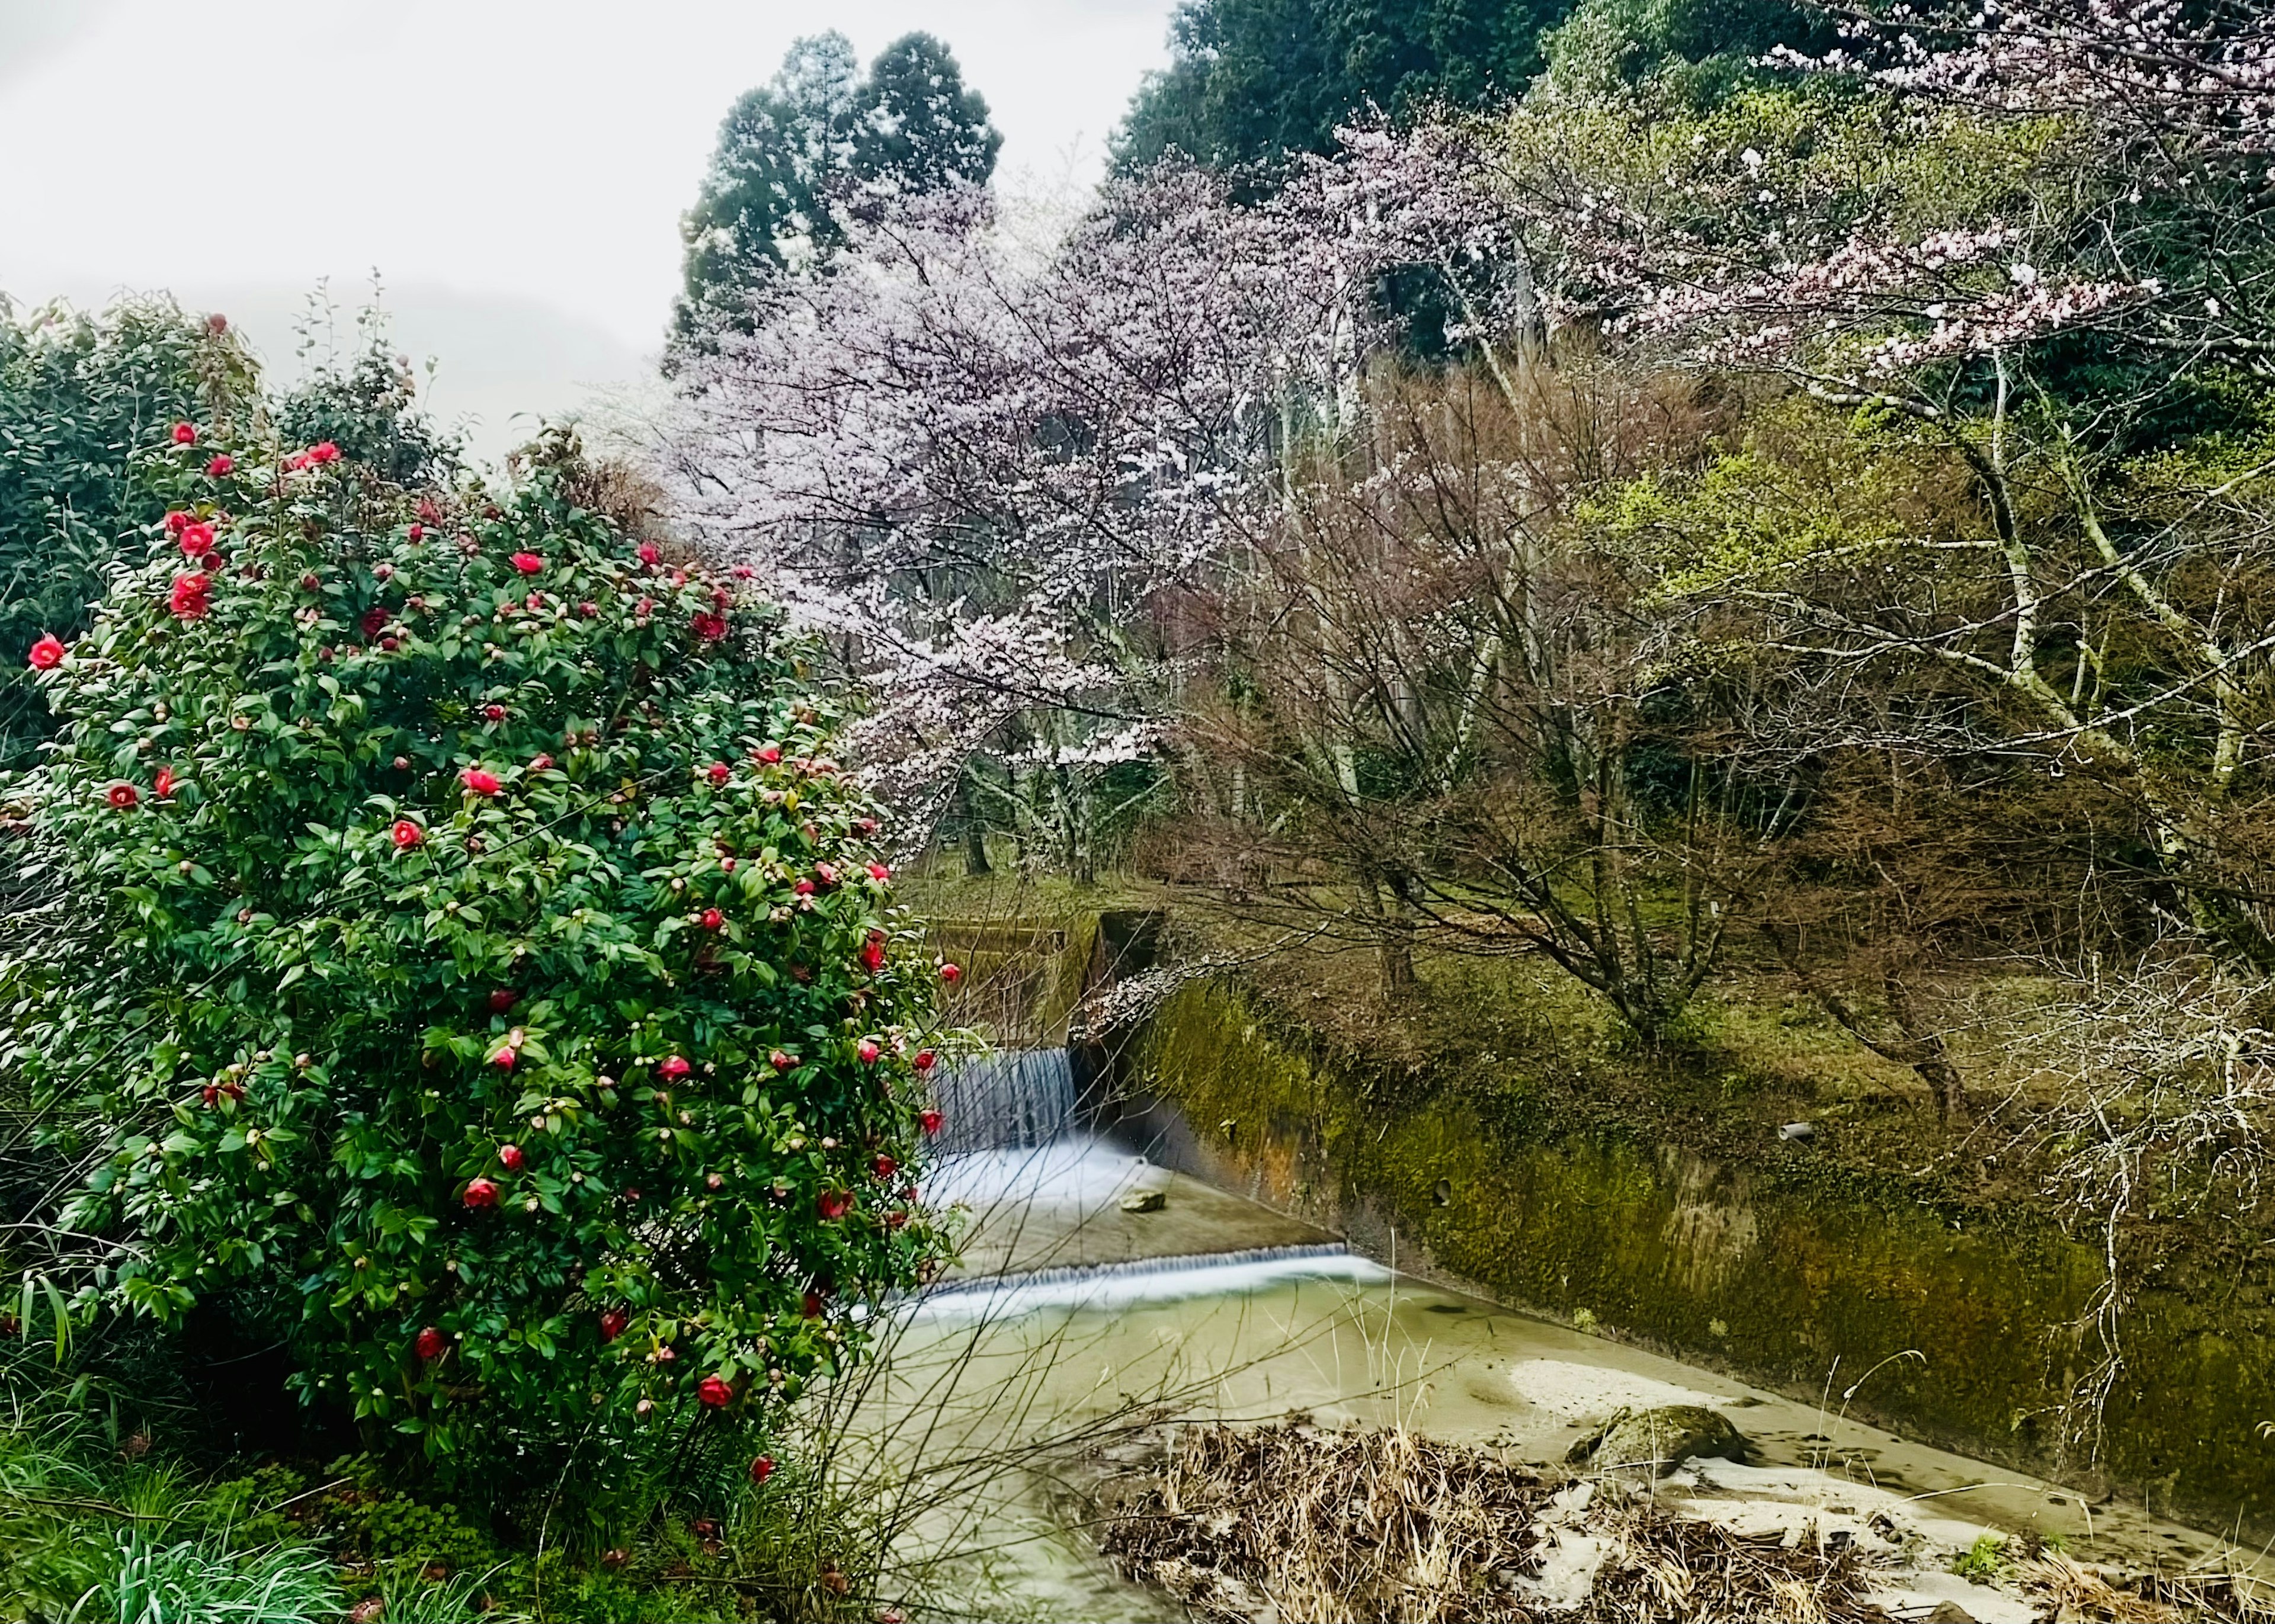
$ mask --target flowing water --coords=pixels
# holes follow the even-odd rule
[[[1083,1131],[1064,1054],[1033,1051],[955,1073],[941,1091],[965,1123],[933,1182],[933,1197],[969,1209],[962,1265],[884,1328],[885,1356],[834,1401],[848,1462],[897,1477],[904,1532],[898,1557],[913,1586],[989,1618],[1173,1620],[1182,1610],[1117,1578],[1079,1530],[1085,1452],[1152,1419],[1263,1421],[1303,1412],[1325,1424],[1392,1424],[1553,1463],[1594,1424],[1621,1408],[1694,1402],[1722,1410],[1750,1439],[1750,1464],[1699,1463],[1666,1487],[1748,1527],[1864,1530],[1876,1514],[1918,1532],[1935,1547],[1962,1549],[1984,1530],[2057,1535],[2082,1560],[2195,1563],[2215,1556],[2212,1541],[2113,1506],[2088,1507],[2074,1492],[1901,1439],[1844,1414],[1874,1374],[1828,1364],[1822,1403],[1804,1403],[1396,1273],[1308,1226],[1179,1175]],[[2020,1601],[1931,1570],[1889,1600],[1923,1611],[1947,1595],[1984,1622],[2034,1616]],[[1126,1197],[1160,1191],[1159,1211],[1126,1211]]]

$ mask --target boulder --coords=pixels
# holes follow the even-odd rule
[[[1566,1458],[1568,1464],[1586,1464],[1599,1471],[1642,1472],[1656,1477],[1668,1476],[1688,1459],[1708,1457],[1743,1462],[1746,1441],[1732,1423],[1713,1409],[1693,1405],[1673,1405],[1640,1410],[1623,1409],[1574,1446]]]
[[[1166,1207],[1166,1191],[1156,1190],[1136,1192],[1124,1196],[1120,1202],[1121,1210],[1133,1213],[1147,1213],[1163,1211]]]

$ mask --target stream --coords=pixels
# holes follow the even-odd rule
[[[1692,1462],[1655,1490],[1750,1532],[1812,1526],[1870,1542],[1898,1526],[1916,1554],[1883,1604],[1916,1617],[1949,1598],[1983,1624],[2024,1624],[2039,1608],[1941,1569],[1984,1531],[2053,1537],[2078,1560],[2178,1567],[2238,1560],[2211,1538],[2114,1504],[2087,1506],[2075,1492],[1899,1438],[1845,1414],[1875,1374],[1828,1362],[1820,1402],[1806,1403],[1410,1277],[1347,1250],[1334,1236],[1168,1170],[1080,1129],[1064,1052],[1027,1051],[964,1067],[941,1086],[951,1129],[931,1198],[969,1209],[960,1266],[881,1329],[881,1356],[834,1403],[841,1460],[888,1466],[899,1496],[895,1563],[919,1593],[987,1618],[1175,1620],[1183,1608],[1118,1576],[1080,1528],[1085,1456],[1149,1420],[1260,1422],[1303,1413],[1321,1424],[1394,1425],[1550,1464],[1615,1410],[1684,1402],[1718,1409],[1749,1440],[1749,1464]],[[1126,1211],[1125,1197],[1158,1191],[1158,1211]],[[1590,1570],[1583,1563],[1561,1577],[1583,1595]]]

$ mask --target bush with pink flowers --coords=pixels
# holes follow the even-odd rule
[[[942,1249],[912,1181],[924,1162],[929,992],[936,978],[877,858],[877,812],[828,759],[831,714],[799,681],[797,654],[767,610],[571,504],[565,477],[540,465],[512,495],[455,515],[398,495],[320,444],[284,457],[199,436],[153,452],[174,505],[82,638],[33,662],[63,731],[31,788],[33,837],[64,881],[71,941],[4,1032],[55,1144],[87,1175],[61,1220],[90,1270],[79,1305],[174,1320],[205,1302],[290,1348],[302,1394],[457,1462],[581,1434],[597,1460],[693,1421],[730,1431],[862,1351],[865,1304],[916,1282]]]

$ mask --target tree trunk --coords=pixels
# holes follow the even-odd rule
[[[1893,1039],[1874,1035],[1860,1015],[1836,990],[1824,986],[1804,964],[1792,940],[1779,926],[1765,924],[1762,931],[1800,986],[1845,1030],[1880,1057],[1908,1067],[1928,1086],[1941,1123],[1966,1118],[1968,1105],[1963,1079],[1940,1034],[1923,1026],[1902,978],[1892,970],[1884,974],[1883,983],[1891,1015],[1901,1035]]]
[[[971,767],[968,762],[959,772],[956,792],[956,808],[961,827],[965,871],[968,877],[986,876],[992,872],[986,845],[986,828],[979,817],[972,789]]]

